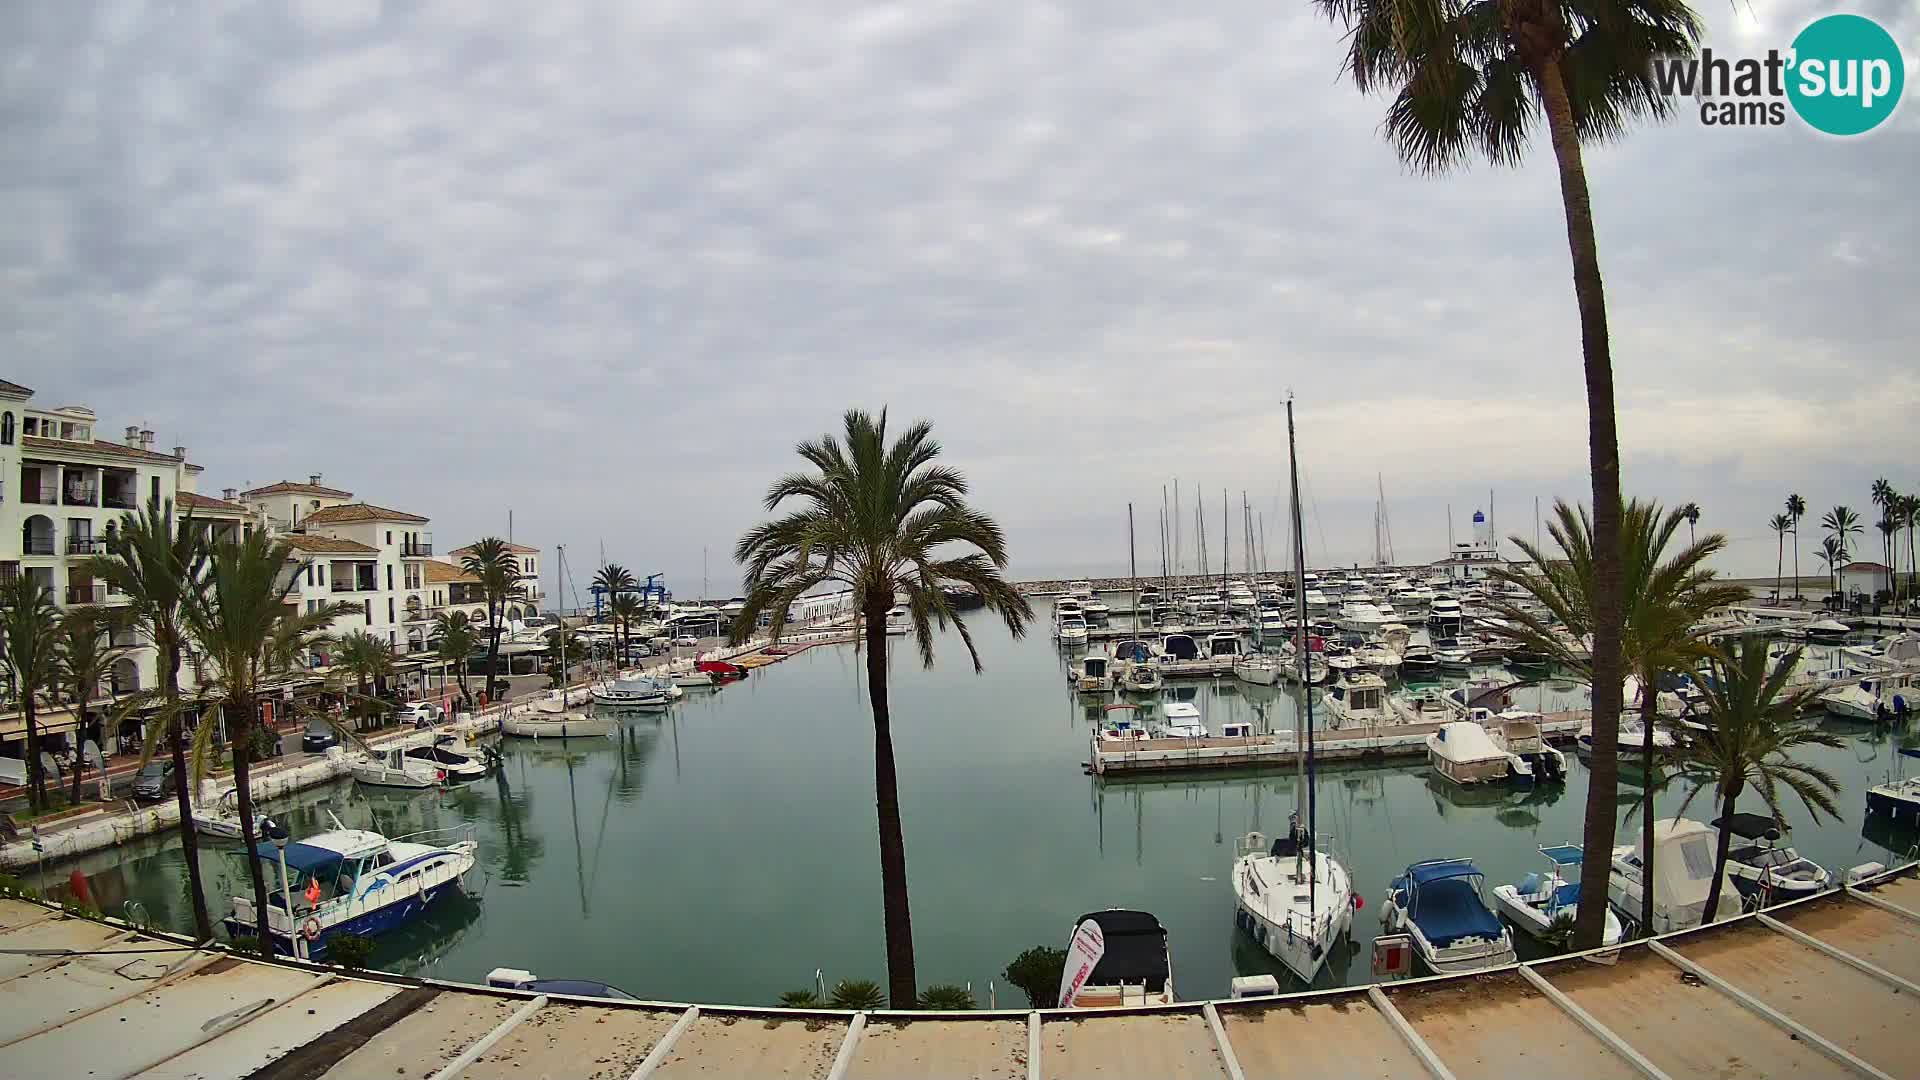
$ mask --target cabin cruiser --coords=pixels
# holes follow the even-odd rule
[[[1403,722],[1413,724],[1444,724],[1457,719],[1447,704],[1445,692],[1435,686],[1388,696],[1389,703]]]
[[[1738,916],[1741,908],[1740,892],[1729,874],[1723,877],[1717,909],[1710,915],[1706,910],[1706,901],[1713,878],[1717,831],[1689,818],[1660,819],[1654,823],[1654,922],[1651,933],[1666,933]],[[1637,842],[1613,849],[1608,899],[1615,907],[1635,919],[1641,910],[1644,853]]]
[[[1377,642],[1368,642],[1351,649],[1349,653],[1353,661],[1353,666],[1359,670],[1371,672],[1385,678],[1392,678],[1397,674],[1402,662],[1401,654],[1387,645]]]
[[[1429,625],[1444,630],[1458,630],[1464,618],[1464,612],[1459,600],[1447,595],[1435,595],[1428,604],[1426,620]]]
[[[1262,833],[1250,832],[1237,842],[1232,884],[1236,900],[1235,924],[1304,983],[1311,984],[1324,967],[1333,944],[1350,932],[1355,903],[1351,879],[1339,861],[1307,839],[1295,816],[1286,836],[1275,837],[1270,846]]]
[[[1731,833],[1727,870],[1744,897],[1761,897],[1763,902],[1781,902],[1823,891],[1831,885],[1831,875],[1825,868],[1802,856],[1791,846],[1781,844],[1782,827],[1769,816],[1750,813],[1735,813],[1730,817],[1713,820],[1712,827]]]
[[[1166,705],[1162,711],[1163,720],[1160,725],[1159,736],[1166,738],[1206,738],[1210,735],[1202,720],[1198,708],[1191,703],[1174,702]]]
[[[460,889],[463,876],[474,867],[476,845],[471,824],[454,830],[388,839],[377,832],[339,828],[287,844],[283,851],[289,896],[280,889],[282,851],[275,846],[262,846],[257,855],[270,887],[267,922],[275,953],[296,956],[296,939],[302,942],[305,956],[324,956],[329,939],[341,933],[375,937],[420,917],[439,898]],[[251,897],[236,896],[224,925],[233,939],[252,938],[256,931],[257,914]]]
[[[1215,659],[1235,658],[1241,655],[1241,637],[1238,633],[1222,631],[1209,635],[1206,644],[1208,658]]]
[[[1173,1004],[1174,993],[1167,933],[1155,916],[1141,910],[1112,909],[1084,914],[1075,924],[1092,921],[1099,929],[1105,950],[1072,998],[1059,1003],[1062,1008],[1090,1008]]]
[[[1501,673],[1494,673],[1475,678],[1444,693],[1445,703],[1458,719],[1468,719],[1474,709],[1485,709],[1497,713],[1513,707],[1512,691],[1519,681]]]
[[[1207,591],[1189,592],[1184,599],[1183,607],[1193,613],[1216,613],[1222,611],[1226,605],[1218,593]]]
[[[712,672],[699,668],[691,658],[673,661],[669,666],[667,677],[672,686],[680,688],[711,688],[717,685],[719,681]]]
[[[220,839],[236,840],[241,839],[243,834],[238,813],[237,792],[237,788],[223,792],[214,807],[195,806],[192,817],[194,829],[201,834]],[[256,823],[259,814],[256,810]]]
[[[1113,657],[1109,670],[1113,687],[1124,692],[1152,694],[1159,691],[1163,682],[1161,674],[1153,662],[1151,648],[1143,641],[1133,639],[1115,643]]]
[[[1565,755],[1547,742],[1543,733],[1543,718],[1537,713],[1515,710],[1496,714],[1485,710],[1475,710],[1468,718],[1486,729],[1495,746],[1508,753],[1510,764],[1509,778],[1517,783],[1530,784],[1562,781],[1568,776]]]
[[[432,743],[409,747],[405,752],[409,758],[430,763],[444,773],[450,782],[463,783],[484,778],[491,770],[484,761],[455,749],[454,735],[443,735]]]
[[[1283,661],[1277,656],[1263,654],[1252,654],[1236,658],[1234,672],[1236,678],[1251,685],[1273,686],[1278,684]]]
[[[1351,632],[1365,634],[1376,631],[1385,624],[1397,620],[1381,611],[1379,607],[1366,599],[1350,597],[1341,603],[1338,615],[1334,620],[1340,628]]]
[[[663,708],[672,700],[671,685],[644,674],[631,673],[620,675],[611,680],[594,685],[591,690],[593,702],[598,706],[612,708]]]
[[[1330,717],[1329,728],[1365,727],[1396,723],[1399,719],[1386,702],[1386,683],[1381,677],[1369,671],[1342,673],[1325,693],[1324,700]]]
[[[1225,598],[1225,605],[1230,610],[1244,612],[1253,610],[1257,603],[1257,596],[1243,583],[1236,583],[1228,589]]]
[[[1485,727],[1473,721],[1451,721],[1426,737],[1430,768],[1443,778],[1462,786],[1506,781],[1511,773],[1511,759],[1504,749],[1496,745]]]
[[[1392,880],[1382,907],[1382,928],[1388,933],[1406,933],[1411,937],[1415,955],[1426,970],[1434,974],[1451,974],[1482,970],[1512,964],[1516,959],[1511,934],[1490,909],[1481,894],[1485,877],[1469,859],[1436,859],[1414,863]]]
[[[609,717],[589,715],[585,710],[577,709],[559,712],[536,711],[523,714],[510,714],[501,720],[500,729],[504,735],[528,738],[604,738],[616,728],[617,721]]]
[[[366,786],[400,788],[417,790],[435,787],[448,782],[448,775],[434,763],[409,757],[403,748],[393,747],[356,758],[349,762],[349,772],[355,781]]]
[[[1308,615],[1324,615],[1328,614],[1332,606],[1327,594],[1320,590],[1309,586],[1304,593],[1304,602]]]
[[[1073,580],[1066,583],[1066,595],[1084,601],[1093,597],[1095,593],[1092,583],[1088,580]]]
[[[1401,678],[1410,681],[1429,681],[1438,677],[1441,665],[1430,646],[1409,644],[1401,651],[1398,665]]]
[[[1192,636],[1182,633],[1171,633],[1163,636],[1159,648],[1159,655],[1167,661],[1187,661],[1201,658],[1200,646]]]
[[[1090,635],[1088,624],[1080,614],[1059,615],[1056,625],[1055,636],[1062,645],[1086,644]]]
[[[1884,814],[1893,822],[1920,822],[1920,777],[1904,776],[1905,761],[1909,758],[1920,758],[1920,747],[1902,747],[1897,750],[1896,761],[1901,769],[1898,775],[1890,775],[1886,783],[1869,787],[1866,799],[1866,812],[1869,817]]]
[[[1317,648],[1310,643],[1308,651],[1308,669],[1305,676],[1308,684],[1314,686],[1324,686],[1332,679],[1333,673],[1323,646]],[[1297,650],[1291,643],[1283,647],[1279,655],[1281,675],[1291,682],[1299,682],[1301,678],[1301,667]]]
[[[1643,756],[1646,742],[1646,730],[1636,717],[1623,714],[1619,720],[1617,753],[1621,756]],[[1678,747],[1678,741],[1672,733],[1656,724],[1653,731],[1653,749],[1656,754],[1672,753]],[[1590,719],[1583,723],[1576,735],[1575,749],[1578,754],[1584,758],[1590,756],[1593,750],[1593,737],[1592,724]]]
[[[1435,591],[1424,585],[1405,583],[1399,587],[1394,588],[1388,595],[1390,600],[1397,609],[1409,612],[1427,612],[1436,597]]]
[[[1896,718],[1920,709],[1920,672],[1889,672],[1864,678],[1832,688],[1819,694],[1817,700],[1828,713],[1850,719],[1868,721]]]
[[[1112,658],[1100,653],[1088,653],[1078,665],[1070,666],[1068,678],[1078,694],[1103,695],[1115,689],[1115,681],[1112,670]]]
[[[1078,596],[1064,595],[1057,598],[1054,603],[1054,613],[1057,620],[1068,615],[1084,617],[1085,611],[1082,600]]]
[[[1568,927],[1576,920],[1581,888],[1577,876],[1583,861],[1583,849],[1577,845],[1563,844],[1538,848],[1549,864],[1547,871],[1528,873],[1517,883],[1496,886],[1493,890],[1495,907],[1508,922],[1536,939],[1544,937],[1557,926]],[[1620,920],[1610,906],[1606,910],[1602,946],[1618,945],[1624,935]]]

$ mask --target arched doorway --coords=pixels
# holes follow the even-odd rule
[[[53,521],[44,514],[35,514],[28,517],[23,524],[23,554],[49,556],[55,554],[55,529]]]

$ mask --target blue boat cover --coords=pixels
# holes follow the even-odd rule
[[[1920,758],[1920,747],[1902,747],[1899,752],[1904,756],[1916,758]]]
[[[1479,937],[1497,939],[1501,933],[1501,925],[1497,917],[1486,907],[1472,881],[1463,875],[1434,879],[1422,884],[1414,891],[1410,916],[1433,948],[1445,948],[1464,938]]]
[[[1558,909],[1578,904],[1580,895],[1580,882],[1569,882],[1561,885],[1556,891],[1553,898],[1553,906]]]
[[[1429,860],[1408,866],[1407,875],[1415,885],[1424,885],[1429,882],[1452,878],[1478,877],[1483,876],[1470,859],[1452,859],[1448,860]]]
[[[294,842],[287,845],[285,855],[289,870],[319,876],[327,874],[337,869],[344,858],[339,852],[316,846]],[[278,851],[271,845],[261,845],[257,854],[261,861],[276,867],[279,862]]]
[[[1554,863],[1561,866],[1574,865],[1580,865],[1583,860],[1583,849],[1577,845],[1566,844],[1547,846],[1540,848],[1541,853]]]

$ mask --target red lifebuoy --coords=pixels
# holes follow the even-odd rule
[[[309,917],[301,927],[301,934],[309,942],[315,941],[320,936],[322,928],[316,918]]]

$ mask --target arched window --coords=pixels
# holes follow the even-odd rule
[[[0,415],[0,445],[12,445],[15,441],[15,420],[14,415],[10,410]]]

